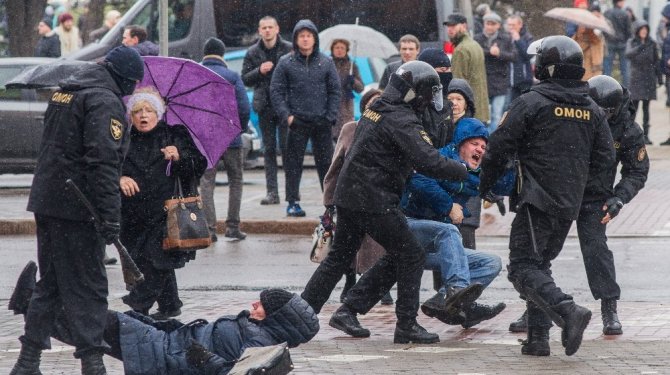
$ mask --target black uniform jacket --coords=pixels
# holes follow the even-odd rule
[[[636,108],[631,102],[628,90],[624,88],[624,104],[621,111],[608,121],[614,142],[616,153],[616,163],[609,168],[592,171],[584,195],[584,202],[603,201],[613,196],[620,198],[624,203],[628,203],[645,185],[650,165],[644,142],[643,132],[639,125],[634,121]],[[618,163],[622,163],[621,178],[614,187]]]
[[[98,211],[102,219],[111,222],[119,222],[121,205],[119,188],[120,168],[128,142],[125,109],[119,88],[105,68],[99,65],[91,65],[84,68],[60,83],[61,89],[52,95],[45,115],[44,130],[27,209],[35,213],[70,220],[85,221],[90,219],[91,214],[72,192],[66,189],[65,181],[71,177]]]
[[[480,192],[488,192],[504,171],[507,162],[516,157],[520,164],[520,172],[517,177],[517,187],[511,197],[511,208],[514,212],[525,204],[530,204],[546,213],[562,218],[573,220],[577,218],[590,170],[603,170],[612,168],[615,158],[612,137],[604,114],[588,95],[588,84],[582,81],[549,79],[541,82],[513,102],[497,130],[490,137],[480,176]]]
[[[392,75],[391,82],[382,95],[361,117],[350,150],[346,155],[343,167],[338,179],[335,194],[335,204],[350,210],[376,214],[386,213],[398,207],[406,180],[413,170],[432,177],[460,181],[468,177],[465,166],[455,161],[443,158],[433,146],[429,137],[422,126],[415,110],[408,104],[403,102],[401,92],[395,87],[400,87],[405,83],[398,76]],[[407,92],[408,87],[403,87],[400,91]]]

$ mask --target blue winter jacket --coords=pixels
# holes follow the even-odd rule
[[[162,327],[162,330],[155,328],[156,322],[149,317],[139,316],[141,320],[122,313],[117,313],[120,325],[120,339],[125,375],[157,375],[202,374],[226,375],[246,348],[268,346],[286,342],[291,348],[307,342],[318,333],[319,325],[317,316],[307,302],[295,293],[290,301],[260,322],[249,319],[249,312],[245,310],[236,316],[224,316],[212,323],[201,319],[185,324],[172,320],[171,329]],[[195,340],[215,355],[200,369],[190,366],[186,359],[186,352],[192,344],[191,340]]]
[[[201,64],[213,71],[230,83],[234,85],[239,119],[241,128],[243,133],[248,130],[248,123],[250,116],[250,106],[244,85],[239,74],[227,68],[227,66],[221,57],[214,55],[206,55],[202,61]],[[230,143],[229,148],[242,147],[241,136],[240,134]]]
[[[293,31],[293,52],[281,57],[272,76],[270,90],[272,104],[277,114],[282,121],[287,121],[288,115],[293,115],[300,121],[321,126],[331,126],[335,124],[339,108],[341,92],[340,80],[334,63],[332,59],[319,51],[318,29],[310,20],[301,20],[296,25]],[[307,57],[301,54],[296,43],[296,39],[299,32],[305,29],[311,31],[314,35],[316,42],[313,53]]]
[[[479,175],[481,168],[473,169],[468,168],[468,180],[460,182],[434,179],[418,173],[412,176],[402,197],[401,206],[406,215],[418,219],[425,219],[451,223],[449,214],[454,203],[460,204],[464,209],[464,216],[469,218],[470,214],[465,207],[469,198],[478,195]],[[458,148],[461,143],[470,138],[483,138],[488,140],[489,133],[480,121],[468,118],[460,120],[455,131],[452,143],[440,149],[440,153],[446,158],[453,159],[465,163],[459,156]],[[498,182],[492,191],[497,195],[509,195],[514,184],[515,178],[514,170],[510,169]]]

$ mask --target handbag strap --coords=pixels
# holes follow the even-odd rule
[[[182,199],[184,198],[183,190],[180,177],[178,175],[175,180],[173,194],[173,198],[177,198]]]

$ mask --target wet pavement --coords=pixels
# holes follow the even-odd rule
[[[507,332],[508,324],[520,316],[524,307],[503,272],[482,295],[482,303],[506,302],[507,308],[497,317],[468,330],[442,324],[419,313],[419,322],[429,330],[440,334],[441,343],[433,345],[394,345],[392,341],[395,319],[393,307],[376,307],[360,321],[373,332],[369,339],[352,339],[327,326],[330,315],[338,306],[341,282],[320,315],[322,330],[310,343],[291,350],[296,374],[571,374],[670,374],[670,290],[667,286],[670,257],[667,246],[670,235],[670,146],[650,146],[651,172],[646,186],[608,227],[609,244],[615,256],[618,280],[622,289],[619,314],[625,330],[622,336],[602,336],[598,301],[593,300],[589,291],[574,228],[561,255],[553,263],[558,285],[575,296],[575,300],[594,312],[579,353],[569,357],[564,355],[560,342],[560,329],[551,330],[552,356],[540,358],[521,356],[519,343],[525,335]],[[285,204],[262,207],[259,203],[265,194],[264,172],[257,169],[246,171],[241,217],[243,229],[251,233],[246,241],[226,241],[223,235],[212,248],[200,251],[197,259],[178,272],[180,294],[185,303],[181,320],[188,321],[198,318],[215,319],[220,315],[235,314],[257,299],[259,291],[267,287],[280,287],[300,292],[317,265],[308,261],[310,234],[323,210],[319,183],[315,169],[306,169],[301,185],[302,205],[308,216],[302,219],[285,218]],[[35,258],[35,239],[32,235],[16,236],[34,231],[33,215],[25,211],[31,175],[0,175],[0,234],[4,234],[0,248],[0,348],[0,373],[8,373],[17,356],[19,344],[16,338],[22,333],[23,320],[4,309],[18,274],[27,260]],[[477,231],[479,249],[507,258],[507,238],[513,214],[502,217],[494,208],[483,211],[482,227]],[[72,356],[73,348],[54,341],[52,351],[43,354],[43,374],[79,374],[79,364]],[[670,135],[670,123],[663,96],[652,102],[651,139],[657,144]],[[120,299],[125,293],[118,265],[108,267],[111,309],[126,310]],[[220,172],[215,197],[220,228],[224,225],[227,196],[225,172]],[[426,272],[422,281],[421,300],[432,297],[432,276]],[[106,357],[109,374],[123,374],[119,361]],[[280,194],[283,198],[283,174],[280,170]]]

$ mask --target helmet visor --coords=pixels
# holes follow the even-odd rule
[[[440,83],[440,85],[436,85],[432,87],[432,103],[435,109],[435,110],[440,111],[444,108],[443,102],[443,98],[442,91],[443,87]]]

